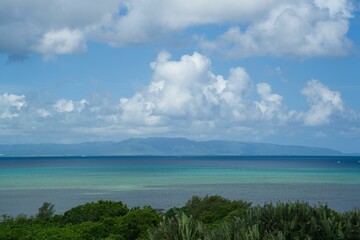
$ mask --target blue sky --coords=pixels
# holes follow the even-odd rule
[[[218,139],[325,147],[333,148],[347,153],[359,152],[360,134],[360,59],[359,55],[360,35],[359,1],[341,0],[294,0],[248,1],[230,0],[216,1],[194,0],[190,1],[142,0],[110,0],[100,3],[88,0],[70,1],[25,0],[15,1],[0,0],[0,144],[27,143],[69,143],[89,141],[118,141],[126,138],[155,136],[176,137],[185,137],[196,140]]]

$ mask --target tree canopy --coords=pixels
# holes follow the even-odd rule
[[[45,201],[34,218],[23,215],[12,217],[3,213],[0,219],[0,240],[86,240],[90,239],[115,240],[171,240],[175,239],[182,240],[236,240],[245,239],[250,240],[275,239],[341,239],[356,240],[360,239],[360,210],[354,210],[343,213],[336,212],[325,205],[312,206],[305,202],[267,203],[262,206],[251,206],[251,203],[241,200],[230,200],[217,195],[203,197],[193,196],[183,207],[170,209],[165,212],[161,212],[149,206],[129,208],[121,202],[102,200],[74,207],[62,214],[54,215],[55,205]]]

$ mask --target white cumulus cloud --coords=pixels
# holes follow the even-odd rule
[[[328,124],[332,115],[340,112],[344,110],[344,105],[343,101],[339,92],[330,90],[327,86],[323,85],[320,81],[316,80],[312,80],[307,83],[306,87],[302,90],[302,94],[306,96],[309,106],[309,110],[305,113],[305,117],[304,121],[306,125],[314,126],[317,125]]]
[[[282,98],[280,95],[272,93],[270,85],[265,83],[259,84],[257,87],[261,101],[257,102],[250,99],[253,88],[253,84],[249,76],[244,68],[238,67],[230,69],[228,78],[226,79],[220,75],[215,75],[211,70],[211,63],[210,59],[196,52],[191,55],[184,55],[177,61],[171,60],[170,54],[166,52],[161,52],[156,61],[151,64],[154,72],[152,79],[148,86],[145,90],[138,92],[131,98],[122,98],[120,102],[120,108],[122,111],[121,118],[127,122],[149,125],[160,124],[171,125],[176,129],[176,124],[199,125],[208,126],[214,128],[217,124],[228,125],[236,122],[247,125],[247,121],[266,119],[275,121],[281,114],[281,104]]]
[[[71,30],[66,28],[56,31],[50,31],[44,34],[37,45],[33,48],[37,51],[41,53],[46,57],[51,57],[57,54],[70,54],[80,52],[85,50],[84,38],[83,33],[77,30]]]
[[[1,95],[0,96],[0,119],[11,119],[19,116],[19,111],[26,106],[26,102],[25,97],[24,95],[19,96],[19,95],[5,93]]]
[[[8,137],[12,135],[12,141],[16,142],[19,136],[27,137],[28,141],[70,142],[96,140],[118,140],[122,138],[137,136],[181,136],[198,139],[234,139],[248,141],[262,141],[272,135],[281,141],[285,139],[296,139],[297,134],[318,132],[317,136],[332,136],[337,130],[352,136],[359,136],[357,130],[360,117],[359,113],[348,108],[342,99],[340,93],[331,89],[318,80],[309,80],[301,92],[304,96],[303,101],[308,101],[308,109],[288,110],[285,97],[267,82],[254,83],[247,71],[239,66],[232,67],[226,76],[217,74],[213,71],[210,58],[196,52],[173,59],[168,52],[162,51],[151,65],[153,72],[148,84],[131,96],[118,99],[109,99],[105,97],[99,102],[99,97],[79,100],[61,98],[54,101],[46,97],[37,97],[4,93],[0,94],[0,141],[8,141]]]
[[[61,99],[59,100],[54,104],[54,109],[55,107],[56,111],[61,113],[64,112],[70,112],[74,111],[74,104],[72,100]]]
[[[79,101],[76,101],[64,99],[59,99],[61,100],[57,100],[55,104],[53,106],[56,111],[60,113],[69,113],[74,111],[79,112],[83,111],[86,107],[89,104],[87,100],[83,99]]]
[[[272,89],[270,85],[267,83],[260,83],[256,85],[258,94],[260,95],[261,99],[261,101],[257,103],[258,108],[259,108],[261,113],[265,118],[270,119],[274,117],[278,114],[282,115],[281,108],[283,97],[278,94],[276,94],[272,93]]]
[[[355,9],[351,0],[273,0],[267,1],[255,0],[251,1],[237,0],[210,1],[206,0],[109,0],[99,3],[95,1],[87,0],[70,1],[38,0],[28,1],[24,0],[10,1],[0,0],[0,35],[5,37],[0,38],[0,52],[16,56],[30,52],[37,52],[43,54],[47,59],[59,54],[69,54],[78,53],[86,50],[86,42],[91,41],[109,44],[115,46],[144,43],[161,39],[169,34],[200,26],[212,27],[225,26],[232,26],[227,32],[213,40],[202,40],[202,46],[210,48],[223,50],[229,54],[238,57],[256,55],[266,55],[306,57],[321,56],[337,56],[347,54],[351,48],[351,42],[347,37],[349,22]]]
[[[41,108],[37,110],[37,112],[41,117],[46,118],[50,116],[51,116],[51,114],[48,110]]]
[[[225,128],[233,133],[245,130],[260,135],[274,132],[277,126],[295,125],[316,126],[326,125],[336,120],[351,121],[352,116],[342,100],[339,92],[333,91],[317,80],[312,80],[300,91],[307,99],[309,109],[301,111],[288,109],[281,94],[274,92],[270,84],[265,82],[254,84],[245,69],[240,67],[230,68],[228,78],[212,72],[210,59],[196,52],[191,55],[184,55],[178,60],[173,60],[168,52],[161,52],[151,66],[153,70],[153,76],[147,87],[128,98],[121,98],[119,108],[120,113],[115,117],[117,125],[126,124],[140,126],[164,126],[173,131],[191,131],[200,134],[216,132],[218,128]]]
[[[243,30],[236,26],[231,28],[221,36],[214,41],[202,40],[200,44],[207,49],[223,52],[231,57],[243,57],[255,55],[262,55],[285,56],[303,58],[322,56],[342,56],[348,54],[352,48],[352,44],[346,35],[349,29],[349,20],[353,8],[351,2],[346,0],[336,1],[323,1],[319,0],[314,2],[308,1],[288,1],[272,8],[262,18],[258,18]]]

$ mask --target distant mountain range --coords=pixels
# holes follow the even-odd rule
[[[177,155],[181,156],[190,155],[301,155],[343,155],[343,153],[332,149],[297,146],[280,145],[263,143],[255,143],[231,141],[222,141],[218,140],[206,141],[194,141],[183,138],[132,138],[118,142],[90,142],[75,144],[28,144],[6,145],[0,145],[0,156],[67,156],[105,156],[128,155]]]

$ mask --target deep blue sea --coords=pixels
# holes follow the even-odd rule
[[[103,199],[122,201],[131,207],[136,206],[150,205],[157,208],[169,208],[175,206],[182,206],[193,195],[209,195],[218,194],[231,199],[243,199],[251,202],[255,205],[267,202],[288,201],[306,201],[312,204],[327,204],[332,208],[339,211],[345,211],[360,207],[360,157],[288,157],[204,156],[188,157],[127,156],[125,157],[50,157],[0,158],[0,215],[5,213],[12,215],[23,214],[34,215],[45,200],[54,203],[57,213],[61,213],[70,208],[83,203]]]

